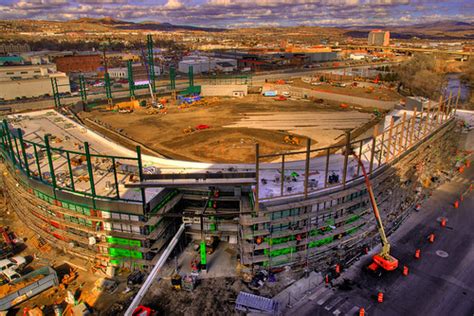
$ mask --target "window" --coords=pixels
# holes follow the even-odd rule
[[[21,74],[28,74],[28,72],[22,71]]]
[[[9,75],[13,75],[15,73],[13,72],[8,72],[5,74]]]

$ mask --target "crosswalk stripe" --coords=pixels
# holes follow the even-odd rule
[[[329,299],[332,294],[332,293],[333,292],[329,291],[327,292],[326,292],[324,296],[319,300],[317,302],[318,305],[322,305]]]
[[[335,299],[326,306],[325,307],[326,310],[328,311],[335,307],[338,304],[345,298],[341,297],[336,297]]]
[[[356,314],[360,309],[360,307],[359,306],[355,306],[344,315],[348,316],[352,316],[356,315]]]

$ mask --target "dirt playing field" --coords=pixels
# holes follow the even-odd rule
[[[347,95],[356,97],[360,97],[369,99],[385,101],[397,101],[404,98],[394,90],[381,85],[380,86],[375,84],[363,82],[358,82],[356,87],[352,85],[352,81],[344,82],[347,86],[345,87],[340,87],[332,85],[328,83],[322,83],[319,85],[311,85],[310,83],[306,83],[300,80],[295,80],[293,85],[298,87],[307,88],[317,91]]]
[[[210,98],[209,104],[180,108],[176,105],[167,105],[165,113],[148,114],[146,110],[136,110],[132,113],[120,113],[97,108],[90,112],[79,113],[82,118],[87,118],[101,125],[106,130],[112,130],[141,143],[169,158],[186,160],[212,162],[255,162],[255,144],[259,142],[261,154],[267,154],[285,151],[301,150],[305,145],[305,137],[310,137],[314,146],[323,147],[335,143],[338,137],[343,134],[344,129],[353,129],[368,124],[372,117],[370,113],[338,108],[338,104],[320,104],[307,100],[294,100],[278,101],[258,95],[250,95],[243,98]],[[285,144],[285,135],[296,135],[300,144]],[[205,125],[203,130],[198,129],[198,125]],[[186,133],[186,129],[194,131]]]

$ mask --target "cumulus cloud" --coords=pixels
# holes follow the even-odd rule
[[[466,20],[472,21],[472,4],[471,0],[448,0],[438,1],[418,0],[193,0],[70,0],[14,0],[9,4],[0,4],[0,19],[22,19],[26,18],[39,19],[51,18],[58,19],[73,19],[81,17],[110,17],[118,19],[135,21],[148,20],[152,19],[156,21],[205,26],[216,25],[223,27],[234,27],[250,25],[325,25],[392,24],[428,22],[434,21],[443,10],[438,7],[445,4],[450,8],[449,12],[444,14],[443,18]],[[458,8],[457,12],[451,8]]]

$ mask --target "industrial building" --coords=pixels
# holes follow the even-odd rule
[[[0,45],[0,54],[20,53],[24,52],[28,52],[31,50],[29,45],[27,44],[4,43],[3,43],[1,44]]]
[[[5,66],[0,68],[0,99],[6,100],[10,100],[18,98],[25,98],[38,97],[52,94],[51,85],[51,79],[55,77],[58,87],[58,93],[70,93],[71,91],[69,80],[69,77],[64,73],[56,71],[56,65],[52,64],[48,64],[46,65]]]
[[[389,46],[390,42],[390,32],[388,31],[377,30],[373,30],[369,32],[368,37],[368,45],[373,46]]]
[[[395,228],[416,201],[413,194],[419,184],[431,180],[433,170],[449,160],[447,147],[453,146],[452,133],[457,102],[451,98],[424,111],[396,111],[389,114],[389,120],[379,128],[375,127],[373,138],[352,140],[348,132],[344,144],[325,148],[313,148],[309,142],[304,152],[262,155],[256,145],[256,164],[233,164],[203,163],[173,160],[142,154],[139,146],[133,151],[111,141],[88,128],[52,110],[11,115],[3,122],[0,141],[0,152],[8,167],[2,182],[13,205],[28,226],[49,243],[71,254],[108,266],[148,269],[157,262],[162,249],[184,221],[187,235],[198,240],[217,238],[235,246],[241,263],[248,266],[269,268],[286,266],[313,267],[330,264],[335,259],[343,262],[374,241],[377,235],[360,166],[355,158],[349,154],[352,150],[359,155],[370,176],[388,231]],[[291,160],[292,154],[307,156],[304,160]],[[426,166],[418,172],[413,172],[420,163]],[[444,154],[436,155],[434,147]]]
[[[128,71],[127,67],[115,67],[113,68],[108,68],[108,71],[110,78],[119,79],[127,79],[128,77]],[[160,67],[155,65],[154,70],[155,76],[159,76],[161,74],[161,70]],[[132,64],[132,68],[137,70],[142,67],[142,65],[138,63],[139,64]]]
[[[90,72],[97,72],[101,66],[101,56],[96,54],[90,55],[78,55],[59,57],[54,60],[57,66],[58,71],[64,72],[68,74],[76,72],[81,72],[85,73]]]
[[[178,67],[178,71],[182,73],[187,73],[192,65],[194,74],[206,73],[218,71],[229,72],[237,68],[237,60],[229,58],[223,58],[208,56],[199,56],[194,55],[190,56],[186,56],[183,60],[179,62]]]

